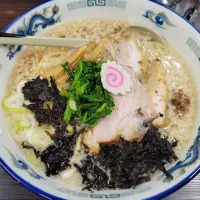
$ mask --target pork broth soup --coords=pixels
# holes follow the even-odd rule
[[[123,31],[131,24],[127,21],[100,19],[87,19],[68,22],[46,32],[45,36],[83,38],[91,39],[90,45],[84,45],[75,49],[51,47],[27,47],[19,58],[10,76],[5,97],[2,102],[10,133],[31,164],[45,171],[47,176],[54,176],[69,184],[79,186],[87,190],[120,189],[132,188],[150,180],[155,171],[161,171],[169,180],[173,177],[166,169],[166,165],[176,161],[190,141],[193,131],[193,127],[197,116],[196,111],[197,104],[196,89],[192,78],[183,59],[175,48],[167,42],[161,43],[148,35],[133,31],[127,35]]]

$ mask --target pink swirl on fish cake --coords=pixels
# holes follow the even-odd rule
[[[108,67],[108,71],[106,79],[108,86],[115,88],[122,86],[124,82],[124,76],[122,72],[118,69],[116,67],[110,66]]]
[[[122,66],[118,64],[114,61],[108,61],[102,65],[101,70],[101,81],[103,85],[103,87],[113,94],[115,95],[119,94],[124,95],[126,95],[127,92],[131,92],[132,85],[132,81],[130,76],[127,72]]]

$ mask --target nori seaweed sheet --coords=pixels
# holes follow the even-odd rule
[[[75,132],[72,134],[67,134],[66,131],[66,126],[62,125],[59,125],[56,130],[56,134],[54,138],[53,137],[54,145],[49,146],[46,150],[41,153],[40,158],[41,156],[41,161],[45,163],[46,167],[46,174],[47,176],[60,174],[59,173],[59,172],[64,170],[70,165],[69,163],[72,156],[73,156],[74,150],[78,136],[79,136],[79,134]]]
[[[41,79],[39,76],[31,81],[27,82],[22,89],[25,99],[30,101],[32,103],[24,106],[28,109],[35,113],[35,117],[37,121],[41,124],[39,125],[46,124],[52,125],[55,129],[55,136],[52,136],[52,141],[53,139],[54,144],[48,147],[45,151],[41,152],[36,151],[35,148],[22,142],[22,148],[33,149],[37,157],[40,157],[42,162],[44,162],[46,169],[46,175],[48,176],[53,175],[57,175],[61,171],[66,169],[69,165],[70,160],[73,155],[74,150],[76,143],[77,138],[79,134],[75,130],[73,134],[66,133],[66,125],[63,121],[63,117],[66,106],[66,97],[61,96],[53,78],[50,78],[50,82],[46,79]],[[53,107],[48,106],[49,101]]]
[[[166,137],[162,138],[160,133],[158,129],[154,127],[150,127],[147,133],[141,142],[129,142],[122,140],[115,144],[105,144],[101,145],[101,149],[100,154],[95,156],[90,154],[82,161],[81,165],[75,165],[81,174],[83,178],[83,182],[86,186],[87,190],[95,189],[93,190],[112,189],[125,189],[132,188],[142,183],[150,180],[151,174],[157,170],[162,171],[168,178],[172,178],[165,168],[165,164],[177,159],[177,157],[173,151],[173,147],[176,146],[176,142],[171,144]],[[85,152],[88,153],[88,150]]]
[[[23,106],[35,113],[35,117],[37,121],[41,124],[48,124],[56,126],[60,124],[62,122],[64,113],[66,106],[66,97],[61,96],[53,78],[51,76],[50,81],[50,85],[48,80],[46,79],[42,79],[38,77],[26,83],[22,90],[25,99],[30,101],[31,103],[32,104],[25,105]],[[52,105],[52,107],[48,106],[49,101]],[[45,104],[46,102],[46,106],[45,108]]]

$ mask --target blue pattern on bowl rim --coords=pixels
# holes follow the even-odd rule
[[[15,32],[17,34],[24,36],[34,36],[38,31],[40,27],[43,29],[44,29],[49,26],[51,26],[61,21],[61,17],[59,15],[56,19],[55,17],[59,12],[59,8],[56,4],[51,10],[52,14],[50,17],[46,17],[46,15],[49,11],[49,7],[46,7],[44,8],[42,13],[40,13],[36,12],[28,21],[27,24],[25,18],[23,21],[23,25],[18,28]],[[14,57],[17,52],[21,51],[22,47],[22,45],[9,45],[9,51],[7,55],[8,56],[10,60]]]
[[[199,158],[200,146],[200,127],[199,127],[197,136],[196,137],[193,144],[189,149],[186,155],[186,158],[183,160],[177,162],[175,166],[174,166],[168,170],[170,174],[171,174],[178,170],[179,169],[184,168],[192,164]]]
[[[44,178],[37,174],[24,160],[17,155],[15,157],[5,146],[4,148],[8,153],[11,159],[14,166],[19,169],[22,170],[26,171],[29,175],[35,179],[39,179],[37,180],[43,179],[44,181]]]
[[[124,9],[126,8],[127,2],[122,0],[77,0],[79,1],[75,1],[67,3],[67,5],[68,11],[72,11],[73,10],[82,8],[87,7],[99,6],[103,6],[114,7]]]
[[[167,24],[167,25],[172,27],[176,27],[177,26],[172,23],[164,12],[156,13],[155,12],[151,10],[147,10],[143,16],[146,18],[147,18],[152,22],[158,27],[164,29],[165,29],[164,25]]]

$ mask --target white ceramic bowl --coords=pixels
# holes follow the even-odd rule
[[[18,29],[18,33],[31,35],[38,34],[66,21],[91,17],[122,19],[137,23],[142,25],[157,32],[171,42],[182,55],[189,65],[191,72],[198,87],[198,92],[200,95],[200,81],[199,77],[200,71],[200,36],[197,30],[191,25],[172,11],[153,2],[145,0],[58,0],[45,3],[29,11],[12,22],[5,30],[7,32],[14,32]],[[0,107],[0,162],[2,166],[9,174],[20,182],[30,190],[40,195],[49,199],[59,199],[81,200],[105,198],[106,199],[121,199],[125,200],[140,199],[159,199],[175,191],[192,179],[200,170],[200,164],[198,148],[200,147],[200,130],[198,131],[199,124],[194,124],[195,128],[194,136],[191,140],[191,149],[186,148],[183,154],[183,160],[172,164],[171,172],[173,172],[174,180],[169,182],[164,182],[164,177],[160,176],[154,177],[151,181],[140,186],[134,189],[110,191],[106,191],[91,193],[69,185],[64,184],[46,176],[43,172],[32,166],[27,162],[24,156],[19,150],[8,131],[3,114],[2,107]],[[0,47],[0,100],[2,100],[10,71],[21,51],[21,47],[18,46],[13,49],[9,49],[5,47]],[[198,112],[198,123],[199,121],[199,110]]]

